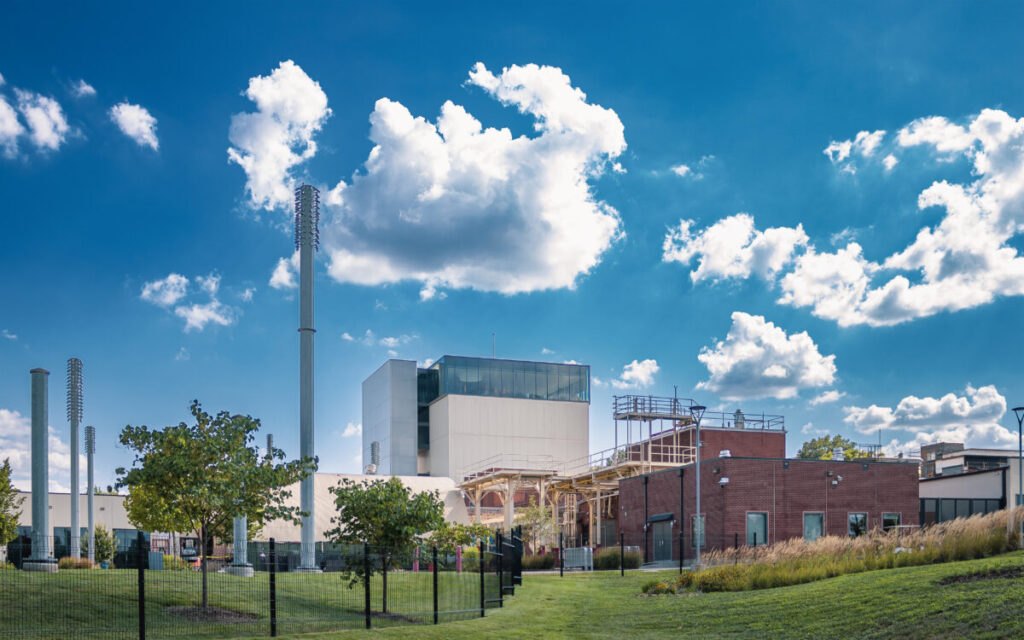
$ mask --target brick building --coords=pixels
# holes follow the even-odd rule
[[[853,535],[870,529],[919,525],[918,469],[917,462],[861,460],[846,461],[785,459],[784,454],[784,434],[702,429],[701,497],[705,528],[704,549],[744,544],[769,544],[796,537],[815,539],[821,535]],[[695,519],[694,464],[621,480],[619,484],[617,527],[627,544],[643,548],[646,561],[678,560],[681,546],[684,560],[694,556]],[[718,445],[728,441],[731,455],[723,457]],[[749,455],[762,446],[772,457]],[[708,450],[714,458],[702,455]]]

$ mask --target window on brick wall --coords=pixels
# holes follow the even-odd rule
[[[868,519],[866,513],[848,513],[848,534],[852,537],[856,537],[865,534],[867,531]]]
[[[887,532],[902,525],[901,517],[901,513],[882,513],[882,530]]]
[[[804,528],[804,540],[811,542],[815,541],[823,535],[823,513],[805,513],[803,526]]]

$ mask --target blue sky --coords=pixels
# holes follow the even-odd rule
[[[289,265],[293,244],[287,194],[297,181],[316,184],[324,197],[323,245],[317,264],[316,445],[325,471],[358,471],[360,409],[360,382],[390,355],[424,361],[446,354],[489,355],[493,331],[499,357],[588,363],[592,367],[591,448],[611,447],[610,396],[632,392],[693,397],[713,408],[785,414],[791,454],[813,434],[840,433],[903,452],[940,438],[1011,447],[1012,406],[1024,403],[1017,328],[1024,305],[1024,264],[1017,254],[1024,217],[1024,79],[1019,72],[1021,8],[1010,3],[864,4],[687,5],[543,4],[527,7],[320,4],[286,11],[272,3],[179,5],[172,11],[124,4],[95,9],[69,3],[58,10],[19,3],[8,8],[0,32],[0,224],[0,456],[12,456],[20,484],[28,486],[29,368],[49,368],[54,486],[67,486],[67,429],[63,400],[65,360],[73,355],[84,360],[85,421],[99,430],[98,481],[105,485],[130,457],[115,441],[124,424],[160,426],[186,419],[189,401],[256,416],[290,454],[298,450],[297,303]]]

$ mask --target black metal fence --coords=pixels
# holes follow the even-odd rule
[[[28,570],[50,568],[33,561],[30,549],[10,548],[7,563],[0,566],[0,638],[181,638],[253,636],[434,623],[485,616],[486,609],[499,606],[521,581],[522,541],[515,531],[511,536],[496,535],[478,546],[448,551],[427,547],[397,550],[372,547],[368,545],[322,546],[316,557],[322,573],[288,571],[290,547],[269,541],[250,543],[248,555],[252,573],[227,561],[208,561],[205,573],[198,560],[193,562],[151,552],[142,534],[130,544],[119,544],[107,569],[70,568],[71,558],[63,559],[57,572]]]

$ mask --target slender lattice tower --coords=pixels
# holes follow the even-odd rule
[[[314,308],[313,283],[314,252],[319,248],[319,191],[311,185],[303,184],[295,190],[295,242],[300,258],[300,385],[300,456],[314,458],[314,374],[313,370]],[[305,514],[302,519],[300,571],[319,571],[315,558],[314,476],[311,472],[301,483],[300,490],[301,509]]]
[[[74,558],[81,558],[80,543],[80,529],[79,454],[79,425],[82,419],[83,409],[83,391],[82,362],[77,358],[70,358],[67,362],[67,416],[70,423],[70,450],[71,454],[70,469],[70,530],[70,555]]]
[[[94,517],[94,464],[95,442],[95,427],[91,426],[85,426],[85,450],[87,457],[87,512],[88,544],[87,549],[89,561],[95,561],[95,540]]]

